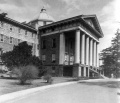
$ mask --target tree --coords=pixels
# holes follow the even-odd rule
[[[117,33],[116,33],[114,38],[113,38],[111,42],[112,42],[110,47],[106,48],[107,49],[102,50],[101,57],[102,55],[103,65],[102,67],[104,68],[104,73],[105,75],[110,77],[111,74],[113,74],[117,77],[119,77],[120,75],[120,61],[119,63],[120,57],[120,34],[117,30]]]
[[[25,42],[23,42],[21,43],[17,46],[14,46],[13,51],[10,51],[2,54],[1,58],[4,64],[9,68],[15,67],[24,66],[28,64],[27,60],[29,60],[27,59],[32,57],[32,46],[30,46]]]
[[[114,72],[114,73],[116,77],[120,77],[120,36],[119,29],[118,29],[115,35],[115,38],[113,38],[112,43],[112,55],[114,56],[115,60],[115,68],[113,69],[115,69]]]
[[[19,77],[22,84],[24,84],[24,82],[27,82],[25,81],[31,79],[35,77],[35,73],[37,76],[37,69],[36,71],[37,67],[41,73],[42,71],[42,63],[38,57],[32,55],[32,46],[29,45],[25,42],[20,43],[18,46],[14,46],[13,50],[2,54],[1,58],[4,64],[11,70],[16,71],[17,74],[19,74],[18,77]]]
[[[35,66],[31,65],[26,65],[28,66],[22,66],[18,68],[16,68],[14,69],[14,73],[17,74],[19,81],[20,79],[20,84],[22,84],[22,85],[26,83],[28,81],[30,84],[32,80],[38,77],[38,73],[39,73],[37,68]]]

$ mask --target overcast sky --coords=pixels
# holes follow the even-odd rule
[[[109,46],[110,46],[112,37],[114,37],[114,33],[115,34],[117,29],[120,28],[120,0],[0,0],[0,9],[3,11],[8,13],[8,17],[9,17],[20,22],[27,21],[29,21],[35,17],[40,11],[43,6],[47,9],[47,13],[53,17],[56,21],[68,18],[79,15],[83,14],[86,15],[92,14],[96,14],[104,34],[104,38],[101,38],[100,41],[99,51]]]

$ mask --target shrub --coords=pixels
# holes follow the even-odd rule
[[[35,66],[31,65],[26,65],[28,66],[22,66],[18,68],[14,68],[14,72],[18,77],[19,81],[20,79],[20,84],[25,84],[28,80],[30,84],[32,80],[38,77],[38,70]]]
[[[49,74],[45,74],[43,78],[45,81],[46,79],[46,82],[51,84],[53,81],[52,76]]]

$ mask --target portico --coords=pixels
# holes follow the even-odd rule
[[[59,35],[59,46],[58,61],[58,65],[61,69],[61,72],[62,76],[68,76],[81,77],[85,77],[94,76],[97,74],[98,64],[98,51],[99,37],[100,39],[103,35],[101,30],[99,26],[100,25],[96,23],[97,21],[97,19],[95,15],[91,17],[87,16],[87,18],[86,20],[86,16],[79,16],[75,17],[65,20],[61,21],[48,25],[39,28],[39,29],[41,33],[41,37],[47,37],[45,36],[55,35],[53,36]],[[91,24],[88,24],[88,19],[92,21]]]
[[[92,38],[81,30],[80,29],[76,29],[76,30],[66,32],[62,32],[60,35],[60,49],[59,60],[59,64],[66,66],[69,66],[74,69],[71,71],[73,72],[73,76],[82,76],[89,77],[90,65],[92,68],[96,68],[97,71],[97,61],[98,63],[97,58],[98,60],[97,55],[97,50],[98,52],[97,48],[98,48],[96,44],[99,42],[93,39],[95,38]]]

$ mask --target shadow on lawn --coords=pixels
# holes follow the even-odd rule
[[[24,86],[28,87],[26,86],[31,87],[36,87],[41,86],[48,85],[50,84],[45,81],[41,81],[41,78],[39,78],[32,80],[27,80],[25,84],[21,84],[19,79],[15,77],[4,77],[0,78],[1,79],[8,80],[7,84],[8,84],[12,86]]]
[[[16,80],[19,78],[15,77],[0,77],[0,79],[5,79]]]
[[[88,85],[96,85],[105,87],[114,88],[120,88],[120,81],[113,81],[101,82],[87,82],[83,81],[85,82],[78,82],[80,83]]]

